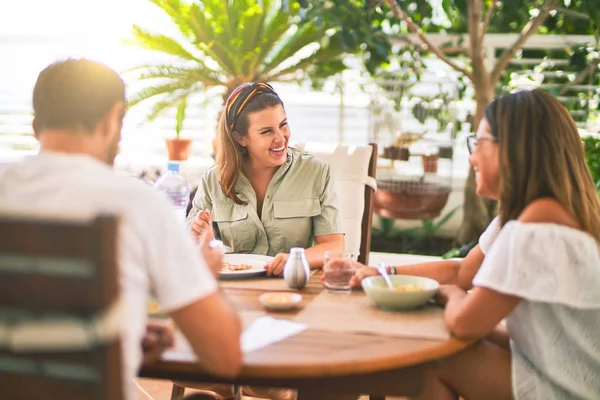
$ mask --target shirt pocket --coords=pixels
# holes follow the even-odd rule
[[[232,248],[234,253],[250,253],[256,245],[256,229],[253,229],[252,223],[244,206],[235,204],[215,204],[213,207],[213,221],[217,223],[218,229],[220,234],[220,238],[224,244]]]
[[[280,234],[286,239],[285,247],[308,247],[312,245],[312,218],[321,214],[321,206],[318,198],[308,198],[310,199],[292,200],[274,200],[274,221]]]

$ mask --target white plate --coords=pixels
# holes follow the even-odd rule
[[[276,311],[281,310],[287,310],[292,309],[297,307],[302,300],[302,296],[298,293],[280,292],[268,292],[259,296],[259,300],[267,309]]]
[[[230,279],[245,278],[259,275],[263,275],[266,273],[264,267],[268,263],[274,258],[269,256],[250,254],[224,254],[224,261],[231,264],[246,264],[251,266],[252,268],[242,271],[220,272],[219,275],[220,278]]]

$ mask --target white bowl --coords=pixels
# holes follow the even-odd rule
[[[302,300],[302,296],[298,293],[280,292],[268,292],[259,296],[259,300],[264,307],[271,310],[288,310],[297,307]]]
[[[423,277],[404,275],[391,275],[390,278],[394,286],[398,288],[394,290],[388,288],[381,276],[375,276],[366,278],[360,283],[367,295],[381,308],[393,310],[400,310],[416,308],[428,302],[436,293],[439,287],[439,283],[435,280]],[[398,290],[403,286],[407,286],[409,290]],[[414,286],[414,290],[409,288]]]

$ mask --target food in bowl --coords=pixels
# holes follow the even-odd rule
[[[421,277],[405,275],[391,275],[390,278],[395,289],[389,289],[381,276],[376,276],[365,278],[361,283],[363,289],[369,298],[373,300],[379,307],[391,310],[404,310],[417,308],[427,303],[435,294],[439,287],[439,283],[432,279]]]
[[[302,300],[302,296],[298,293],[276,292],[270,292],[262,294],[259,298],[259,301],[267,308],[273,310],[284,310],[291,309],[297,306]]]
[[[394,288],[395,290],[403,292],[410,291],[424,291],[425,287],[422,285],[408,284],[410,285],[395,285]]]

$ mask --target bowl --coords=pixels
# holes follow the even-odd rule
[[[259,300],[262,305],[268,309],[277,311],[286,310],[292,309],[298,306],[302,300],[302,296],[298,293],[278,292],[268,292],[259,296]]]
[[[381,276],[376,276],[365,278],[361,283],[362,287],[368,296],[381,308],[392,310],[403,310],[416,308],[428,302],[435,294],[439,287],[439,283],[433,279],[407,275],[391,275],[390,278],[396,290],[389,289]]]

